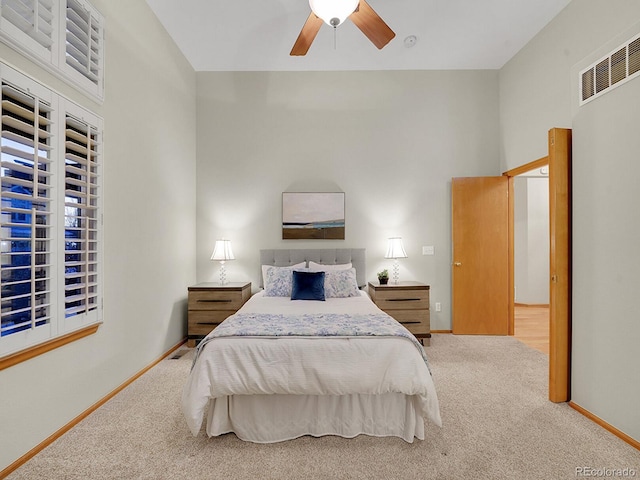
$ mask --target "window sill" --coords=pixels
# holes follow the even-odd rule
[[[37,345],[0,358],[0,370],[10,367],[33,358],[75,341],[93,334],[97,331],[101,323],[97,323],[92,325]]]

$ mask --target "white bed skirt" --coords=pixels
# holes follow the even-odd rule
[[[227,396],[210,401],[206,424],[206,432],[211,437],[233,432],[240,439],[257,443],[271,443],[289,440],[306,435],[316,436],[333,435],[350,438],[362,434],[379,437],[392,436],[399,437],[412,444],[414,437],[424,441],[425,435],[424,420],[416,397],[398,393],[388,393],[379,395],[355,394],[338,396],[296,395],[273,394],[269,395],[243,395]]]

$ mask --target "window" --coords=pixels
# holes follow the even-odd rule
[[[104,18],[87,0],[0,0],[0,39],[64,80],[99,100],[103,100],[104,88],[103,82],[104,54]]]
[[[1,202],[0,225],[0,301],[1,307],[0,356],[47,341],[101,320],[102,265],[100,172],[101,148],[101,120],[97,117],[10,68],[0,63],[2,113],[1,117],[0,158]]]
[[[73,79],[87,90],[97,90],[102,98],[103,42],[103,20],[99,13],[89,4],[81,0],[66,0],[66,6],[65,45],[64,58],[61,62],[66,62],[65,70],[67,75]]]
[[[56,14],[52,0],[1,0],[0,30],[5,33],[4,37],[16,47],[27,50],[29,54],[45,62],[53,62],[54,45],[57,41]]]
[[[95,317],[98,311],[99,263],[99,223],[98,156],[99,136],[96,128],[67,113],[65,124],[65,189],[64,212],[64,279],[65,319],[81,315]]]
[[[52,127],[50,102],[25,93],[3,79],[2,86],[1,188],[1,259],[1,335],[4,336],[49,324],[51,319],[51,294],[52,276],[51,265],[52,227],[51,223],[52,199],[50,160]]]

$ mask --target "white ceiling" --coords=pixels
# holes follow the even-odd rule
[[[447,69],[499,69],[572,0],[366,0],[396,34],[396,38],[380,51],[348,20],[336,29],[324,24],[306,56],[292,58],[289,53],[310,11],[308,0],[146,0],[149,5],[196,71],[294,71],[317,70],[414,70]],[[418,39],[410,49],[405,46],[405,38],[413,34]]]

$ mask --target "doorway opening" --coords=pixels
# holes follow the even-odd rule
[[[503,173],[509,180],[509,261],[510,267],[509,334],[514,335],[514,212],[514,177],[537,168],[549,167],[549,322],[549,399],[554,402],[565,402],[570,400],[570,390],[571,314],[571,134],[571,129],[554,128],[549,131],[548,140],[548,156]]]
[[[514,337],[526,345],[548,355],[549,351],[549,239],[549,171],[548,164],[514,176],[514,212],[513,217],[514,233]]]
[[[452,178],[452,333],[457,334],[514,335],[514,198],[513,185],[515,176],[535,168],[549,165],[549,262],[548,280],[549,292],[549,399],[554,402],[565,402],[570,399],[571,297],[571,129],[553,128],[548,133],[548,156],[507,172],[499,177],[470,177]]]

